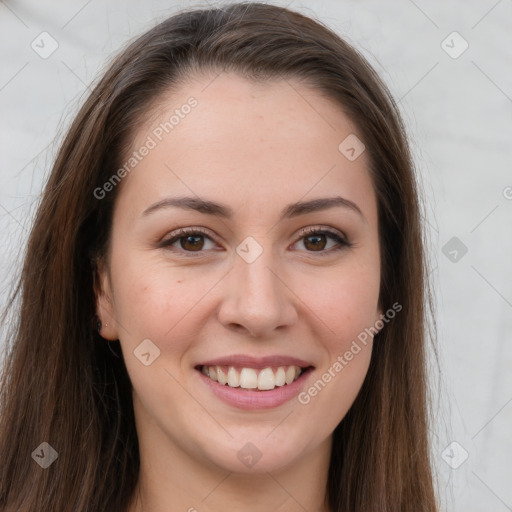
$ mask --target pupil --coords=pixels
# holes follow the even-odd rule
[[[192,249],[202,248],[202,244],[198,244],[198,240],[199,240],[203,237],[199,236],[196,236],[190,235],[186,237],[185,236],[185,240],[184,244],[182,241],[182,248],[186,249],[188,248],[184,246],[190,242],[191,246]],[[196,241],[191,243],[190,240],[194,240]]]
[[[203,245],[198,243],[203,236],[196,236],[190,235],[184,238],[185,242],[183,244],[183,238],[181,244],[183,249],[187,249],[186,245],[190,243],[190,247],[193,249],[201,249]],[[311,235],[306,238],[306,246],[312,240],[314,240],[312,244],[313,249],[322,249],[323,247],[322,243],[325,243],[325,235]]]
[[[320,240],[320,245],[322,241],[325,241],[322,239],[325,239],[325,235],[312,235],[308,237],[307,236],[306,240],[311,239],[316,239],[317,241],[313,243],[313,248],[318,248],[322,249],[324,247],[321,247],[318,243],[318,240]]]

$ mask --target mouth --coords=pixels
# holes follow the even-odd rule
[[[264,368],[258,368],[242,366],[214,365],[198,365],[194,368],[209,379],[223,386],[239,390],[262,392],[274,390],[276,388],[285,388],[298,381],[303,379],[306,374],[313,370],[313,366],[284,365],[278,366],[268,366]]]

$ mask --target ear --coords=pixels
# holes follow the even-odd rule
[[[115,319],[115,312],[112,289],[110,274],[107,267],[101,259],[94,262],[94,290],[96,305],[96,313],[101,323],[100,335],[105,339],[113,341],[118,339],[118,331]]]

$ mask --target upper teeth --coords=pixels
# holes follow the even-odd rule
[[[274,368],[270,367],[260,370],[249,368],[237,368],[230,366],[226,373],[222,366],[202,366],[201,371],[210,378],[224,385],[226,384],[231,387],[239,387],[249,389],[270,390],[277,386],[283,386],[286,384],[290,384],[300,376],[302,369],[297,366],[280,367]]]

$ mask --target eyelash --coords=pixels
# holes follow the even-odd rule
[[[186,251],[182,249],[178,250],[171,248],[174,243],[188,236],[199,235],[203,235],[213,241],[212,237],[203,228],[182,228],[175,233],[170,239],[162,241],[159,246],[166,249],[187,254],[187,257],[200,257],[204,251]],[[334,240],[338,243],[337,247],[326,250],[318,251],[307,251],[305,252],[316,253],[320,256],[324,256],[343,249],[352,247],[352,243],[338,234],[337,232],[326,229],[314,228],[309,228],[302,231],[300,239],[306,238],[312,235],[326,235]]]

